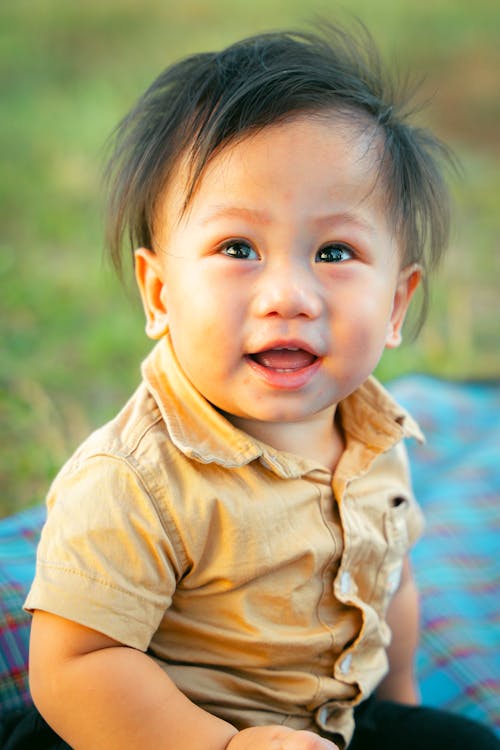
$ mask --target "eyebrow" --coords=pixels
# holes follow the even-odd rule
[[[204,225],[221,218],[245,218],[263,224],[269,224],[272,220],[271,216],[268,212],[257,209],[253,209],[245,207],[233,206],[219,204],[210,207],[207,213],[201,222]]]
[[[335,227],[337,225],[352,225],[372,235],[374,234],[375,230],[374,226],[365,220],[360,215],[347,211],[317,216],[313,223],[319,226],[331,226]]]
[[[234,206],[221,204],[217,204],[210,207],[205,217],[201,220],[201,224],[205,225],[222,218],[241,218],[256,222],[264,225],[272,223],[273,219],[270,213],[266,211],[240,206]],[[355,227],[372,235],[375,233],[374,227],[360,216],[355,213],[348,211],[340,211],[313,217],[311,223],[317,226],[334,227],[337,225],[350,225]]]

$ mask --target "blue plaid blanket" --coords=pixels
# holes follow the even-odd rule
[[[27,658],[30,618],[21,608],[34,572],[36,547],[45,514],[44,507],[37,507],[0,521],[0,718],[3,713],[30,703],[27,672]]]
[[[417,419],[427,438],[425,446],[409,444],[414,489],[428,521],[425,536],[416,546],[413,553],[414,568],[422,599],[422,633],[418,661],[418,670],[423,702],[459,712],[487,723],[500,733],[500,392],[500,384],[453,384],[425,377],[410,377],[391,384],[391,392]]]
[[[418,658],[418,672],[423,700],[426,704],[446,708],[485,722],[500,732],[500,547],[499,543],[500,455],[500,384],[453,384],[422,376],[403,378],[390,384],[390,389],[396,397],[418,420],[427,437],[426,446],[409,445],[414,487],[427,519],[426,534],[413,551],[413,561],[422,599],[422,635]],[[45,510],[37,507],[0,521],[0,713],[29,703],[27,660],[29,617],[20,609],[34,571],[35,551]]]

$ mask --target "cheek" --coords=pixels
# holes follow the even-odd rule
[[[192,379],[212,378],[228,358],[235,341],[235,324],[230,309],[219,302],[219,295],[213,290],[201,289],[196,284],[183,290],[178,290],[173,297],[169,317],[172,343],[180,364]]]
[[[373,371],[377,365],[385,349],[388,325],[389,307],[386,303],[375,304],[372,298],[350,308],[350,314],[343,318],[341,323],[333,330],[332,345],[336,367],[340,366],[346,377],[355,377],[356,384],[365,380]]]
[[[337,329],[337,334],[345,338],[345,343],[350,344],[355,348],[378,340],[385,337],[392,310],[392,297],[388,294],[386,288],[382,291],[374,284],[359,289],[351,288],[341,299],[337,299],[332,312],[332,320],[333,330]]]

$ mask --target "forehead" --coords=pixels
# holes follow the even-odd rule
[[[383,178],[379,179],[383,142],[377,125],[367,117],[355,118],[344,113],[329,112],[318,114],[299,115],[245,134],[225,144],[207,161],[190,195],[193,168],[197,164],[190,153],[184,154],[159,203],[157,217],[164,226],[185,222],[193,212],[219,205],[261,206],[262,202],[271,200],[277,207],[293,199],[300,204],[327,208],[332,201],[345,210],[365,204],[384,212],[387,196]]]

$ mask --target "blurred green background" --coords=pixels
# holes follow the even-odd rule
[[[284,27],[303,27],[316,16],[343,21],[356,14],[369,26],[390,65],[395,60],[423,81],[421,98],[429,103],[420,117],[455,148],[463,164],[463,176],[451,183],[455,202],[453,238],[448,259],[434,285],[430,318],[418,340],[385,355],[378,374],[385,380],[409,372],[422,371],[453,379],[494,378],[500,375],[498,296],[500,272],[498,195],[499,187],[498,6],[496,0],[423,0],[408,2],[393,0],[346,0],[342,3],[320,0],[182,0],[2,0],[0,7],[0,64],[1,86],[0,125],[1,182],[0,187],[0,250],[2,345],[0,377],[1,391],[0,516],[42,501],[53,474],[86,433],[112,415],[138,383],[138,363],[149,348],[135,291],[121,287],[103,260],[101,170],[103,144],[116,122],[163,67],[187,53],[220,47],[250,33]]]

